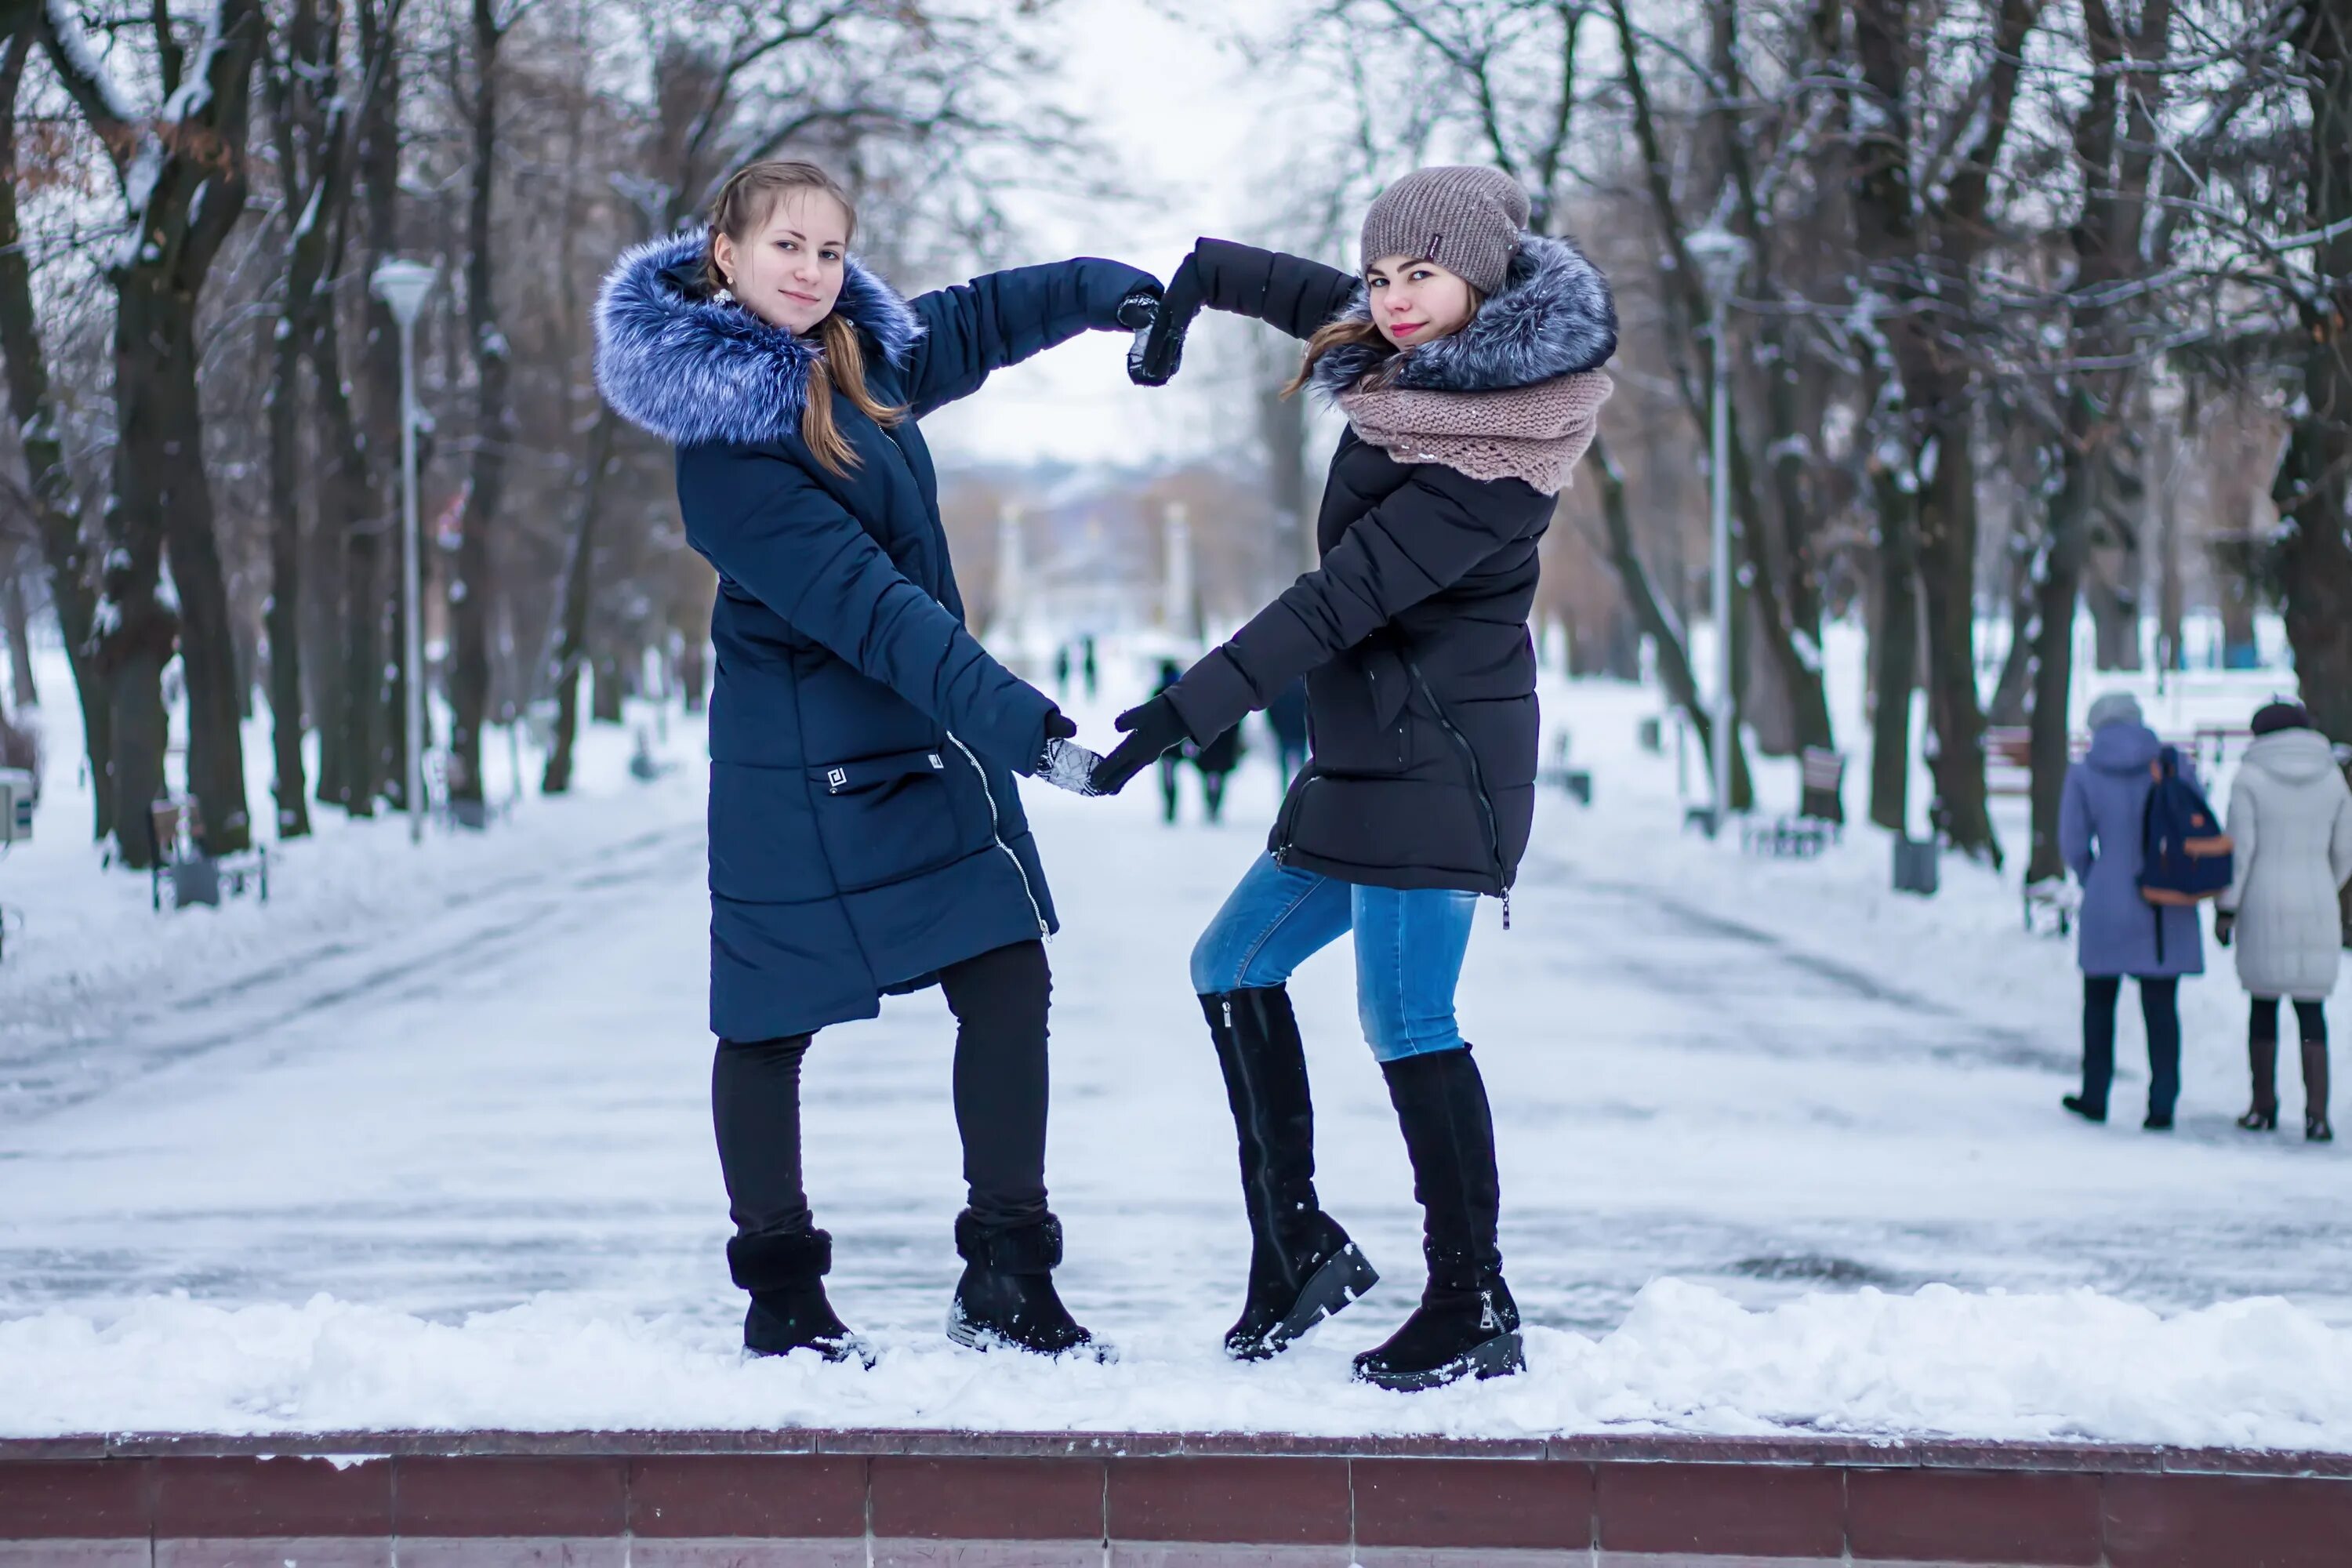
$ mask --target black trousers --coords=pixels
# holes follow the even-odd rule
[[[2279,1038],[2281,1001],[2277,998],[2251,998],[2249,1040],[2276,1042]],[[2292,1004],[2300,1027],[2299,1041],[2325,1044],[2328,1038],[2324,1002],[2297,1000]]]
[[[986,952],[940,971],[941,986],[958,1024],[951,1088],[971,1208],[982,1225],[1001,1228],[1034,1221],[1047,1212],[1044,1171],[1048,1096],[1047,1026],[1051,982],[1043,943],[1034,940]],[[814,1224],[803,1182],[799,1088],[803,1060],[813,1034],[757,1042],[719,1041],[713,1066],[712,1100],[715,1131],[733,1220],[740,1235],[799,1234]]]
[[[2179,1095],[2181,1034],[2179,1017],[2177,977],[2137,979],[2150,1058],[2149,1113],[2169,1117]],[[2106,1107],[2114,1071],[2115,1037],[2122,979],[2111,976],[2084,976],[2083,1100],[2095,1108]]]

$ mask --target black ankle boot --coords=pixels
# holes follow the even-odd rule
[[[745,1352],[761,1356],[786,1354],[801,1349],[814,1350],[831,1362],[857,1360],[871,1367],[874,1358],[867,1344],[840,1321],[831,1307],[822,1282],[831,1265],[831,1237],[826,1231],[814,1229],[790,1235],[739,1236],[729,1240],[727,1251],[732,1279],[752,1297],[744,1325]]]
[[[1236,1129],[1242,1182],[1252,1236],[1252,1250],[1244,1311],[1223,1338],[1228,1355],[1258,1361],[1278,1353],[1317,1323],[1341,1310],[1377,1282],[1377,1274],[1339,1224],[1321,1211],[1314,1185],[1313,1118],[1302,1042],[1285,987],[1276,986],[1203,994],[1200,998],[1219,1058]]]
[[[1421,1305],[1385,1343],[1354,1358],[1356,1378],[1392,1391],[1416,1391],[1470,1378],[1492,1378],[1525,1370],[1517,1310],[1501,1274],[1497,1233],[1499,1194],[1490,1110],[1480,1074],[1466,1047],[1381,1063],[1415,1175],[1415,1196],[1424,1208],[1424,1253],[1430,1274]]]
[[[947,1332],[953,1342],[977,1350],[1016,1349],[1053,1357],[1075,1351],[1096,1360],[1113,1360],[1114,1352],[1073,1321],[1055,1291],[1050,1273],[1062,1258],[1062,1235],[1059,1219],[1049,1214],[1035,1222],[1006,1228],[985,1227],[969,1209],[959,1215],[955,1229],[957,1251],[967,1262],[950,1310]]]

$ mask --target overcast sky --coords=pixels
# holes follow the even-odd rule
[[[1063,0],[1052,14],[1064,47],[1065,77],[1040,90],[1087,117],[1129,184],[1150,198],[1123,211],[1053,210],[1042,204],[1010,203],[1024,224],[1024,259],[1045,260],[1076,253],[1111,256],[1166,277],[1201,235],[1245,234],[1264,220],[1265,184],[1282,163],[1285,138],[1297,135],[1299,89],[1252,73],[1230,35],[1290,9],[1258,0],[1182,0],[1179,20],[1168,0]],[[982,393],[924,421],[926,434],[947,461],[1130,458],[1190,455],[1245,428],[1234,388],[1214,385],[1215,348],[1187,356],[1187,380],[1159,393],[1133,387],[1124,375],[1125,336],[1093,332],[992,378]]]

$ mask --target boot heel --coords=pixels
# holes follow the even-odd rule
[[[1243,1359],[1263,1359],[1279,1352],[1326,1319],[1338,1313],[1377,1284],[1380,1276],[1352,1241],[1322,1266],[1301,1290],[1297,1305],[1264,1338],[1262,1351]]]
[[[2275,1107],[2266,1110],[2258,1108],[2251,1110],[2236,1121],[2240,1128],[2252,1131],[2276,1131],[2278,1124],[2278,1111]]]
[[[1486,1342],[1475,1349],[1468,1358],[1470,1376],[1475,1381],[1520,1373],[1526,1370],[1523,1342],[1519,1331],[1511,1331]]]

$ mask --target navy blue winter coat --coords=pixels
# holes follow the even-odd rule
[[[597,374],[604,396],[630,421],[674,443],[687,540],[720,574],[712,630],[718,658],[709,723],[710,1027],[724,1039],[772,1039],[877,1014],[880,996],[928,985],[942,966],[1053,931],[1057,922],[1012,773],[1035,771],[1054,703],[994,661],[968,632],[940,517],[934,468],[913,419],[978,389],[988,374],[1091,328],[1114,329],[1123,298],[1159,288],[1150,276],[1118,263],[1086,258],[994,274],[906,301],[853,259],[835,309],[862,331],[870,390],[910,418],[887,430],[837,396],[833,416],[859,460],[845,477],[824,468],[802,440],[798,425],[815,350],[809,342],[703,293],[700,237],[688,235],[639,247],[620,258],[598,301]]]

